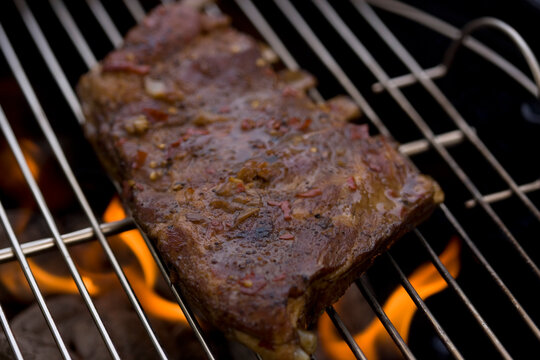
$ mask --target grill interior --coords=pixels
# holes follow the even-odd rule
[[[444,63],[444,54],[461,34],[457,28],[406,4],[392,0],[355,0],[330,4],[327,0],[291,3],[287,0],[260,2],[237,0],[206,6],[208,12],[224,11],[232,16],[234,25],[264,39],[281,58],[283,67],[306,69],[318,77],[320,86],[310,94],[317,99],[348,93],[362,108],[371,131],[393,136],[422,172],[432,175],[445,190],[446,200],[429,221],[405,237],[354,284],[389,333],[404,358],[522,358],[539,350],[540,330],[537,325],[539,294],[529,290],[540,281],[539,244],[534,239],[540,232],[538,167],[523,165],[522,160],[538,153],[537,137],[540,133],[537,84],[532,79],[540,79],[540,68],[513,31],[489,18],[467,27],[487,45],[467,37],[453,61]],[[100,224],[99,217],[114,191],[83,138],[79,123],[84,121],[73,89],[80,75],[121,42],[122,35],[158,3],[151,1],[34,1],[16,0],[2,4],[0,35],[1,54],[0,122],[7,145],[14,154],[49,229],[48,237],[20,244],[6,211],[18,206],[18,195],[2,191],[0,215],[10,246],[0,250],[0,263],[20,262],[62,356],[70,359],[69,352],[25,259],[49,250],[61,254],[112,358],[121,357],[70,255],[72,246],[84,242],[99,242],[159,359],[166,358],[168,353],[124,274],[118,260],[105,237],[135,228],[131,219]],[[55,211],[51,187],[37,187],[20,146],[22,136],[31,138],[59,161],[50,168],[57,174],[56,186],[69,189],[71,205]],[[380,305],[396,286],[403,286],[418,308],[409,340],[406,344]],[[405,275],[426,261],[432,262],[448,284],[448,289],[424,302]],[[173,286],[151,243],[146,240],[165,281],[185,315],[208,358],[216,358],[215,348],[187,305],[182,300],[181,290]],[[461,275],[455,280],[437,257],[452,236],[461,238]],[[331,306],[327,313],[357,359],[366,358],[338,313]],[[15,358],[23,358],[9,325],[13,304],[2,305],[0,319]],[[88,224],[81,227],[61,223],[58,219],[72,210],[82,215]]]

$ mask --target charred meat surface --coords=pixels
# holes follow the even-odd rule
[[[426,218],[442,198],[442,192],[433,180],[417,172],[407,159],[398,153],[393,142],[380,136],[369,136],[367,126],[350,124],[346,121],[358,114],[358,108],[343,96],[318,105],[306,96],[306,89],[314,85],[314,78],[302,72],[275,72],[264,56],[260,44],[250,37],[231,28],[226,17],[210,17],[184,5],[159,6],[139,25],[129,32],[122,47],[108,55],[99,65],[81,79],[78,89],[86,117],[85,132],[108,171],[123,186],[123,198],[136,221],[156,244],[170,271],[173,280],[181,286],[190,303],[208,321],[269,359],[305,359],[313,349],[313,335],[303,331],[329,305],[338,299],[354,279],[400,236]]]

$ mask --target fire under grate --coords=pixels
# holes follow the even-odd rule
[[[462,219],[477,216],[506,242],[506,248],[514,254],[534,286],[540,279],[540,270],[536,264],[535,247],[527,242],[535,234],[508,224],[497,205],[501,202],[513,200],[512,204],[523,208],[534,222],[540,222],[537,192],[540,187],[539,180],[519,183],[493,154],[435,81],[452,77],[456,54],[466,53],[465,47],[492,63],[508,75],[521,88],[522,98],[530,100],[540,96],[540,69],[533,53],[519,34],[507,24],[494,18],[483,18],[470,22],[460,30],[416,8],[395,0],[352,0],[345,5],[331,4],[326,0],[314,0],[308,4],[279,0],[261,3],[248,0],[236,0],[218,5],[207,3],[204,11],[213,12],[230,11],[246,18],[271,47],[288,69],[297,69],[306,62],[305,56],[296,57],[283,32],[288,31],[320,65],[340,90],[336,93],[346,92],[362,109],[364,116],[379,133],[404,141],[399,150],[415,160],[423,156],[434,156],[469,196],[459,209],[456,201],[448,200],[426,224],[426,231],[417,229],[407,238],[414,238],[463,307],[456,311],[456,317],[468,315],[491,348],[490,353],[506,359],[515,358],[516,346],[511,339],[509,347],[498,333],[500,326],[492,327],[469,294],[437,255],[434,237],[448,239],[458,234],[463,246],[505,301],[505,309],[526,330],[524,338],[533,342],[525,346],[526,351],[539,348],[540,332],[535,320],[540,314],[530,306],[535,300],[526,299],[512,278],[500,275],[500,263],[494,264],[479,245],[478,235]],[[18,34],[0,25],[0,49],[67,181],[90,225],[73,232],[61,234],[42,191],[35,180],[25,155],[4,111],[0,107],[0,126],[52,236],[20,244],[4,207],[0,205],[0,217],[11,246],[0,250],[0,263],[19,262],[63,359],[71,357],[28,263],[28,258],[47,251],[59,251],[111,357],[121,358],[70,252],[70,246],[86,242],[99,242],[159,358],[169,358],[106,237],[136,228],[130,218],[101,224],[71,165],[49,120],[53,115],[44,110],[28,74],[30,70],[21,64],[21,56],[16,53]],[[69,74],[64,60],[55,52],[38,13],[32,10],[37,4],[23,0],[14,0],[7,7],[20,17],[33,42],[37,49],[63,97],[63,105],[80,124],[84,121],[81,109],[68,76],[78,77],[82,74]],[[440,65],[424,68],[390,29],[391,25],[381,19],[406,18],[452,40]],[[396,273],[399,282],[438,338],[449,358],[463,359],[467,354],[462,349],[463,340],[455,341],[456,331],[449,332],[408,278],[396,250],[384,254],[381,261],[388,271]],[[92,50],[95,41],[88,36],[63,0],[50,0],[46,5],[54,15],[87,69],[93,67],[101,55]],[[405,359],[413,359],[417,356],[385,313],[370,277],[375,268],[354,283]],[[493,50],[469,35],[487,27],[510,39],[523,56],[533,76],[532,80],[517,67]],[[183,300],[181,290],[174,286],[151,242],[143,237],[164,279],[209,359],[218,358],[192,311]],[[497,177],[498,191],[485,192],[483,184],[478,184],[453,149],[467,145]],[[100,0],[85,0],[92,19],[114,47],[122,45],[122,31],[115,25],[118,21]],[[448,118],[452,125],[436,134],[430,121],[412,103],[409,88],[422,89]],[[357,66],[363,66],[375,80],[370,90],[387,101],[368,102],[360,92],[357,78],[332,51],[337,46],[344,47]],[[397,69],[385,70],[351,25],[351,19],[377,34],[376,41],[402,62]],[[397,136],[395,124],[374,110],[387,102],[397,106],[404,115],[402,121],[412,121],[417,136]],[[332,306],[325,311],[355,358],[366,359],[365,352]],[[0,321],[15,358],[23,357],[4,311],[0,306]],[[147,11],[138,0],[123,0],[124,10],[139,22]],[[321,22],[336,35],[333,43],[314,26]],[[309,93],[316,100],[322,100],[328,89],[322,87]],[[444,187],[447,198],[453,197],[453,188]],[[538,226],[526,223],[522,227],[535,230]],[[416,267],[422,262],[415,259]],[[399,76],[399,69],[406,70]]]

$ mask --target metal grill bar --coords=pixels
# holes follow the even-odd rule
[[[436,319],[426,305],[409,281],[405,274],[394,259],[392,255],[388,251],[387,255],[392,265],[395,269],[398,275],[403,286],[411,298],[415,303],[418,309],[421,309],[424,314],[426,315],[429,320],[446,347],[455,359],[463,359],[463,357],[459,351]]]
[[[280,59],[288,69],[295,71],[299,69],[299,65],[273,30],[251,1],[243,0],[235,0],[235,1],[250,20],[252,24],[256,27],[258,32],[263,36],[265,40],[278,55]]]
[[[123,0],[123,2],[126,7],[137,22],[138,24],[143,19],[145,15],[145,11],[141,4],[137,1],[131,0]]]
[[[70,356],[47,306],[28,263],[23,253],[20,245],[12,228],[4,208],[0,202],[0,217],[4,228],[13,247],[17,259],[32,291],[36,299],[47,324],[63,358],[66,359],[70,359]],[[18,358],[22,360],[22,356],[11,331],[9,325],[5,326],[3,324],[5,332],[8,337],[10,344]],[[0,106],[0,122],[7,123],[3,110]],[[2,317],[5,317],[2,311]],[[7,324],[7,319],[4,323]]]
[[[86,0],[86,1],[92,12],[104,31],[111,42],[115,48],[119,47],[123,41],[122,36],[114,24],[112,20],[108,14],[100,0]]]
[[[400,145],[398,149],[400,152],[408,156],[411,156],[428,151],[430,149],[430,145],[428,141],[424,139],[413,141]],[[458,130],[453,131],[449,132],[435,136],[435,141],[443,146],[448,147],[458,144],[462,142],[464,138],[463,134]]]
[[[135,310],[153,345],[161,358],[166,358],[165,353],[158,341],[155,333],[152,329],[150,324],[120,265],[99,226],[99,223],[75,176],[72,171],[58,140],[30,84],[20,63],[17,58],[7,37],[2,42],[1,47],[16,78],[47,140],[50,145],[57,160],[80,204],[91,224],[92,228],[109,260],[124,290]],[[28,19],[33,17],[23,0],[21,0],[18,5],[22,6],[19,10],[25,11]],[[42,36],[37,39],[45,39],[34,19],[33,33]],[[61,238],[59,233],[54,236],[56,241],[60,241],[67,252],[67,249]],[[56,62],[54,56],[50,51],[50,59]],[[46,43],[41,47],[51,50]],[[88,294],[84,295],[80,294],[84,297],[88,296],[88,300],[92,301]]]
[[[469,311],[473,316],[484,332],[496,348],[503,358],[508,359],[512,358],[506,349],[477,310],[453,277],[442,263],[433,249],[418,229],[413,230],[420,242],[430,255],[432,262],[446,282],[455,292],[466,306]]]
[[[97,62],[97,61],[93,53],[90,49],[82,34],[62,0],[48,0],[57,17],[60,21],[78,52],[88,68],[93,67]],[[72,95],[71,87],[69,87],[69,97],[74,96],[74,94]],[[45,50],[42,54],[45,54],[49,50]]]
[[[330,306],[326,308],[326,312],[332,321],[334,325],[340,334],[346,342],[353,353],[357,359],[366,360],[368,359],[366,357],[356,342],[354,338],[351,333],[350,333],[333,307],[334,306]]]
[[[461,31],[457,28],[446,22],[412,6],[396,0],[369,0],[370,4],[384,10],[410,19],[452,39],[456,39],[461,35]],[[464,45],[497,66],[505,72],[521,85],[535,97],[538,92],[538,86],[527,76],[520,70],[494,51],[474,38],[468,38],[464,40]],[[405,75],[411,80],[401,86],[409,85],[417,81],[413,73]],[[445,74],[448,70],[443,65]]]
[[[173,294],[191,328],[194,332],[205,353],[209,360],[215,360],[215,359],[206,340],[203,335],[203,332],[192,310],[187,305],[186,301],[185,301],[180,289],[174,284],[172,282],[169,276],[169,273],[163,264],[152,243],[141,229],[137,227],[139,230],[153,258],[157,264],[163,278]]]
[[[347,37],[346,40],[360,58],[366,64],[383,85],[388,78],[388,77],[382,68],[377,63],[369,53],[367,49],[362,45],[356,37]],[[412,106],[399,90],[395,88],[387,88],[394,98],[410,116],[415,118],[420,121],[421,119]],[[500,288],[508,295],[511,296],[512,302],[516,308],[522,314],[524,319],[530,326],[531,330],[536,333],[538,329],[530,319],[530,318],[519,305],[509,290],[505,286]],[[445,214],[451,223],[458,222],[443,203],[442,206]],[[484,261],[483,264],[490,273],[492,272],[488,269],[494,270],[491,267],[487,261]],[[324,13],[327,17],[330,12],[328,8],[324,8]],[[480,254],[479,250],[475,246],[473,252]],[[497,274],[493,271],[495,276],[500,279]],[[435,147],[443,148],[439,146],[432,145]],[[315,0],[316,3],[322,1]],[[427,135],[426,138],[430,139]]]
[[[540,330],[509,289],[478,248],[458,221],[450,211],[445,204],[441,204],[440,208],[454,228],[477,259],[509,300],[518,313],[533,333],[536,338],[540,340]]]
[[[275,0],[275,2],[286,17],[299,33],[301,33],[306,41],[323,61],[327,58],[332,58],[328,51],[316,36],[302,17],[289,1],[285,0]],[[420,310],[424,313],[433,325],[436,331],[447,348],[457,358],[461,358],[461,356],[442,328],[433,316],[423,301],[412,288],[413,292],[408,291]],[[334,60],[332,63],[340,70],[330,69],[338,79],[343,86],[349,91],[347,84],[352,83]],[[395,263],[398,273],[402,273],[401,269]],[[360,93],[353,84],[354,93]],[[406,283],[411,287],[407,279]]]
[[[424,139],[419,141],[407,144],[402,145],[404,149],[412,154],[427,150],[427,144]],[[444,134],[439,138],[441,142],[449,145],[455,143],[459,142],[462,137],[462,134],[454,132],[450,133]],[[277,36],[273,36],[271,42],[275,44],[281,43]],[[291,66],[298,66],[295,60],[290,57],[290,61]],[[321,102],[322,98],[318,92],[315,92],[315,98]],[[282,45],[282,49],[286,50]]]
[[[33,177],[27,164],[21,149],[13,132],[5,116],[0,116],[0,126],[23,174],[26,181],[29,186],[42,214],[46,221],[48,226],[54,237],[56,245],[60,251],[64,260],[70,271],[80,293],[98,329],[112,358],[116,359],[120,359],[116,349],[95,307],[79,272],[65,245],[62,241],[53,217],[36,182]],[[0,26],[0,41],[3,45],[6,39],[3,27]]]
[[[536,96],[540,98],[540,67],[534,54],[522,36],[513,28],[499,19],[487,17],[483,17],[472,21],[464,26],[460,32],[460,36],[452,43],[444,57],[443,63],[446,68],[449,69],[455,58],[456,53],[462,46],[465,40],[475,31],[482,28],[492,28],[498,30],[510,38],[518,48],[525,60],[533,76],[537,89]]]
[[[511,197],[513,193],[510,189],[482,196],[485,202],[491,203],[500,201]],[[540,180],[536,180],[536,181],[522,185],[520,186],[520,190],[524,192],[530,192],[540,190]],[[477,203],[475,199],[470,199],[465,202],[465,206],[469,208],[476,207]]]
[[[303,30],[304,28],[304,32],[306,31],[304,25],[308,26],[307,25],[299,19],[295,17],[293,21],[291,21],[292,24],[298,28],[298,27],[302,26]],[[290,17],[291,11],[291,9],[287,8],[286,8],[284,12],[285,15],[289,17]],[[512,293],[506,292],[508,297],[509,294],[513,299],[513,295],[510,294]],[[531,320],[529,319],[525,312],[526,317],[525,315],[524,320],[525,318],[527,322],[527,319]],[[513,301],[514,306],[516,306],[516,302]],[[324,49],[323,47],[323,51],[328,52]],[[523,310],[519,307],[518,305],[518,309]],[[533,331],[535,326],[532,327]],[[312,45],[312,47],[315,51],[315,49]],[[447,215],[451,215],[449,212]],[[308,42],[310,45],[311,46],[312,44]],[[303,25],[298,25],[298,24],[302,24]],[[524,315],[522,312],[521,315]],[[296,29],[299,30],[300,33],[300,29]],[[239,2],[241,1],[236,1]],[[529,325],[531,324],[530,322]]]
[[[7,339],[14,356],[17,360],[21,360],[23,359],[22,354],[12,331],[7,318],[1,305],[0,308],[0,322],[5,335]]]
[[[51,68],[53,73],[58,74],[56,81],[66,100],[80,123],[84,120],[81,108],[76,97],[72,91],[69,82],[61,70],[61,67],[55,58],[51,51],[46,50],[50,48],[45,38],[41,32],[38,24],[31,12],[27,11],[28,7],[24,0],[14,0],[15,3],[22,17],[24,22],[32,36],[37,39],[36,44],[42,52],[47,65]]]
[[[399,333],[372,292],[369,288],[368,283],[363,275],[362,277],[355,282],[358,288],[381,322],[403,355],[407,359],[416,359],[412,352]]]
[[[388,78],[386,74],[355,36],[345,24],[326,0],[313,0],[327,19],[343,37],[351,47],[377,77],[381,84],[385,84],[384,80]],[[509,354],[478,313],[472,304],[440,261],[421,233],[417,230],[414,230],[430,254],[432,261],[448,284],[454,289],[468,308],[475,318],[483,328],[492,342],[505,358],[510,358]],[[396,90],[390,90],[391,93],[400,104],[405,109],[412,109],[412,105]]]
[[[348,79],[345,74],[333,59],[322,43],[318,40],[307,24],[296,10],[290,3],[276,0],[282,11],[296,29],[300,32],[320,57],[328,66],[329,64],[334,66],[333,68],[329,67],[329,69],[340,81],[345,88],[349,91],[347,84],[351,84],[354,89],[354,93],[359,93],[355,86]],[[262,17],[256,7],[252,4],[250,0],[237,0],[238,5],[244,3],[244,8],[250,11],[247,15],[250,17],[251,13],[259,13],[259,17]],[[441,329],[435,319],[427,313],[425,313],[434,325],[436,329]],[[444,338],[441,338],[450,349],[455,349],[455,345],[446,343]],[[418,308],[422,310],[428,309],[427,308],[424,303],[424,307]],[[317,45],[316,47],[312,45],[311,41],[314,41]],[[344,76],[347,81],[341,81]],[[253,24],[257,27],[257,22]],[[273,32],[269,27],[268,30]],[[252,6],[247,5],[245,4],[248,3]],[[274,32],[274,36],[278,36]],[[342,78],[338,76],[342,74]],[[423,303],[421,299],[418,300]]]
[[[192,327],[204,350],[210,359],[214,358],[202,334],[200,327],[196,321],[194,316],[184,303],[177,289],[171,283],[167,272],[149,240],[144,236],[143,236],[165,280],[170,287],[183,312],[188,322]],[[153,344],[161,358],[166,358],[164,351],[158,341],[155,333],[152,329],[144,312],[140,306],[138,300],[123,273],[121,267],[116,260],[110,257],[111,262],[112,262],[119,279],[124,278],[126,282],[121,281],[122,284],[143,325]],[[45,41],[38,48],[43,56],[48,53],[52,63],[57,61],[44,37],[42,32],[36,22],[34,28],[36,32],[30,32],[36,44],[40,38]],[[94,232],[98,234],[98,238],[103,237],[102,246],[103,244],[104,249],[109,248],[108,244],[99,229],[99,225],[88,204],[88,210],[87,214],[93,225]],[[68,179],[77,195],[80,193],[81,197],[78,196],[79,201],[85,210],[87,210],[83,203],[87,202],[73,175],[74,184],[72,183],[70,177],[68,175]],[[60,148],[60,152],[55,154],[59,160],[63,157],[65,161],[65,157]],[[78,102],[71,88],[70,87],[68,92],[63,92],[64,95],[71,93],[74,98]],[[66,160],[65,164],[68,167],[62,169],[67,173],[71,171]],[[23,10],[27,11],[33,19],[30,9],[26,6]],[[54,71],[49,62],[46,62],[54,76],[55,75]],[[65,76],[61,68],[57,69]],[[118,268],[114,266],[114,262],[118,263]],[[39,105],[34,93],[35,102]],[[114,257],[114,254],[110,250],[110,254]],[[109,25],[115,28],[112,22]],[[25,75],[21,67],[22,74]],[[97,8],[99,12],[99,4]],[[42,110],[41,113],[45,116]],[[100,8],[105,11],[103,7]],[[47,136],[48,140],[51,139]],[[109,255],[108,251],[105,252]],[[95,225],[93,220],[91,219],[95,220]],[[129,295],[131,292],[132,296]]]
[[[411,85],[417,82],[417,81],[413,74],[407,74],[391,78],[388,82],[389,86],[396,87],[403,87]],[[424,70],[427,76],[432,79],[441,78],[447,74],[447,68],[443,65],[437,65],[437,66],[430,68]],[[379,82],[377,82],[372,85],[372,91],[376,93],[380,93],[385,91],[385,87]]]
[[[441,106],[467,138],[471,142],[538,220],[540,220],[540,212],[527,196],[523,193],[510,175],[503,167],[471,128],[466,121],[443,93],[425,73],[418,63],[391,32],[367,3],[363,0],[351,0],[356,8],[384,40],[407,67],[418,79],[418,80]],[[501,22],[496,22],[497,26],[501,26],[512,34],[512,38],[524,52],[528,64],[532,64],[531,69],[535,78],[540,76],[540,72],[537,61],[521,36],[507,25]],[[482,198],[479,192],[478,200],[480,204],[508,236],[513,245],[517,248],[524,260],[528,263],[534,264],[504,224],[489,205]],[[446,59],[449,62],[461,41],[459,37],[449,49]],[[540,270],[534,265],[533,269],[540,278]],[[427,124],[423,121],[421,126],[427,128]],[[490,21],[488,25],[494,23]],[[463,34],[467,34],[464,29]]]
[[[540,270],[523,249],[510,231],[494,211],[491,206],[482,200],[482,195],[461,167],[444,147],[434,141],[434,134],[420,115],[404,96],[399,89],[387,87],[387,90],[409,116],[433,147],[451,168],[455,174],[473,195],[483,206],[485,210],[492,219],[505,234],[523,260],[531,269],[536,276],[540,279]],[[373,58],[369,52],[360,42],[356,37],[347,37],[345,39],[358,56],[379,80],[384,86],[389,79],[388,75],[384,71]],[[366,16],[364,13],[364,17],[371,25],[376,21],[374,28],[378,31],[384,31],[386,26],[380,21],[374,20],[372,15]],[[353,4],[364,7],[365,3],[361,2]],[[300,20],[295,15],[293,23],[296,27],[296,21]],[[338,29],[341,35],[344,34]],[[301,16],[296,12],[299,18]]]
[[[21,245],[22,251],[27,256],[33,256],[54,249],[55,246],[53,238],[46,238],[24,243]],[[87,242],[96,238],[95,234],[92,228],[88,227],[61,236],[64,243],[69,246]],[[127,218],[123,220],[113,222],[100,224],[101,231],[106,237],[134,229],[133,219]],[[12,247],[0,249],[0,264],[8,262],[16,259]]]

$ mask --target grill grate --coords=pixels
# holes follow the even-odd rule
[[[358,13],[376,32],[405,65],[410,74],[391,78],[327,0],[313,0],[314,5],[375,77],[378,82],[373,85],[374,92],[387,92],[413,122],[423,135],[421,139],[401,145],[400,150],[410,156],[433,149],[452,171],[472,196],[472,206],[479,205],[492,222],[504,235],[535,277],[540,279],[540,270],[490,204],[502,196],[483,195],[447,148],[467,140],[495,170],[510,190],[504,190],[505,197],[515,194],[536,219],[540,221],[540,211],[525,193],[539,188],[526,184],[519,186],[439,88],[432,79],[448,74],[452,56],[447,56],[447,61],[435,68],[423,69],[374,11],[372,5],[412,19],[457,40],[450,51],[455,51],[461,43],[497,65],[535,96],[540,96],[540,88],[517,68],[480,42],[463,36],[474,27],[465,28],[463,35],[459,30],[410,6],[394,0],[350,0]],[[42,195],[32,176],[5,114],[0,107],[0,125],[48,224],[53,237],[20,245],[12,229],[4,209],[0,203],[0,217],[13,247],[0,250],[0,263],[17,260],[21,266],[62,355],[66,360],[70,356],[53,320],[26,259],[28,256],[58,248],[68,265],[79,290],[112,357],[120,358],[72,259],[66,246],[97,239],[104,251],[159,357],[166,360],[167,356],[148,319],[105,237],[135,227],[130,219],[113,223],[100,224],[69,164],[58,140],[4,29],[0,23],[0,48],[26,99],[91,226],[72,233],[61,235]],[[345,90],[362,108],[366,116],[383,135],[392,136],[389,129],[362,95],[355,84],[310,26],[305,18],[289,0],[275,0],[273,2],[302,38]],[[76,119],[80,122],[84,121],[80,106],[64,70],[58,61],[35,17],[25,0],[13,0],[33,40]],[[465,244],[509,301],[536,339],[540,341],[540,330],[449,208],[444,203],[440,208],[447,222],[460,236]],[[430,243],[419,230],[415,229],[414,233],[441,275],[466,307],[501,357],[511,359],[511,355],[479,312],[462,288],[440,261]],[[435,100],[458,128],[437,136],[405,96],[403,88],[418,82]],[[252,0],[234,0],[288,68],[299,69],[298,63]],[[419,310],[429,321],[453,358],[462,359],[463,355],[411,284],[400,266],[390,252],[385,255],[390,265],[397,273],[401,283]],[[88,68],[96,64],[96,56],[62,0],[49,0],[52,9]],[[368,282],[364,275],[355,283],[406,359],[415,359],[414,355],[383,310]],[[186,306],[180,291],[171,282],[152,244],[144,238],[163,276],[209,358],[215,358],[199,325],[191,310]],[[121,33],[100,0],[86,0],[91,12],[112,44],[117,48],[121,43]],[[533,54],[517,32],[499,21],[486,20],[472,25],[495,26],[511,36],[525,56],[537,83],[540,83],[540,70]],[[330,307],[327,312],[334,324],[357,358],[366,359],[364,354],[334,309]],[[0,306],[0,320],[16,359],[22,356],[3,311]],[[135,20],[140,21],[144,14],[144,9],[138,0],[122,0]],[[324,98],[314,89],[311,95],[317,100]],[[215,5],[208,5],[207,11],[220,11]]]

